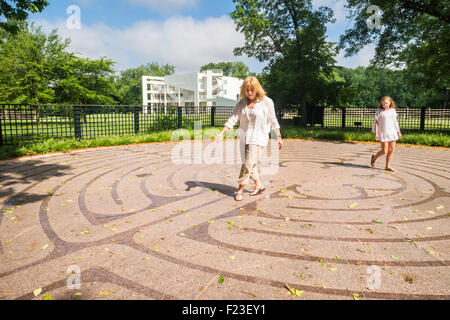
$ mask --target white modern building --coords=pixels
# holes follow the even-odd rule
[[[142,77],[142,89],[143,105],[151,107],[158,106],[188,106],[195,107],[218,106],[234,106],[240,98],[240,90],[243,80],[232,77],[224,76],[222,70],[208,70],[203,72],[176,74],[163,77],[145,76]]]

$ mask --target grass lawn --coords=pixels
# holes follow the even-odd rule
[[[302,139],[332,140],[345,141],[370,141],[375,142],[373,134],[370,129],[344,128],[321,128],[317,127],[309,128],[300,128],[291,126],[287,126],[282,129],[283,138]],[[430,146],[450,147],[450,132],[428,132],[408,131],[402,130],[403,138],[396,143],[401,144],[406,144]]]
[[[72,150],[105,146],[112,146],[156,142],[172,141],[172,130],[145,134],[118,136],[107,136],[86,140],[64,139],[55,139],[53,138],[31,143],[21,143],[11,146],[4,146],[0,147],[0,159],[11,159],[17,157],[68,151]],[[369,129],[344,128],[328,128],[312,127],[302,128],[291,126],[282,126],[281,133],[284,139],[306,139],[323,140],[346,141],[374,141],[374,136]],[[446,147],[450,147],[450,132],[445,133],[439,132],[412,132],[403,131],[403,138],[397,142],[400,144],[405,144]],[[203,127],[203,134],[204,138],[208,134],[213,137],[220,132],[221,127]],[[194,129],[185,129],[184,133],[192,139],[194,136]]]

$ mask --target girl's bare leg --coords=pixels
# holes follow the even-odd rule
[[[387,153],[388,153],[388,142],[380,142],[381,146],[381,150],[376,154],[373,160],[374,165],[376,161],[379,157],[380,157]]]
[[[390,167],[390,164],[396,144],[396,141],[390,141],[392,142],[388,142],[388,150],[386,159],[386,163],[385,170],[396,171]]]

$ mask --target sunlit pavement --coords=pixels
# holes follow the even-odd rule
[[[214,163],[193,153],[191,163],[180,163],[172,149],[181,144],[164,143],[102,148],[19,159],[0,163],[0,299],[226,299],[449,299],[450,277],[449,263],[450,149],[397,146],[392,163],[396,173],[384,171],[384,158],[380,158],[375,169],[369,166],[371,155],[379,150],[379,145],[305,141],[286,141],[272,174],[263,176],[266,192],[254,197],[248,196],[254,185],[249,185],[241,202],[233,200],[240,168],[236,143],[224,152],[225,163]]]

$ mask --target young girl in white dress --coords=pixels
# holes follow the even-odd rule
[[[396,105],[394,101],[389,97],[385,95],[381,100],[377,111],[375,115],[372,131],[375,135],[375,140],[380,141],[381,145],[381,150],[376,155],[372,155],[371,162],[371,166],[375,167],[376,160],[387,153],[386,160],[385,170],[396,172],[390,165],[393,153],[395,149],[396,141],[402,138],[397,118]]]

